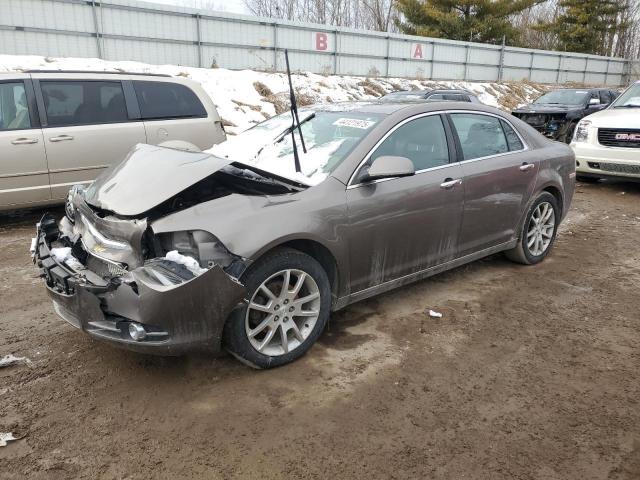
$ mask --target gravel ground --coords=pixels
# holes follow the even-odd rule
[[[537,267],[518,266],[497,255],[357,305],[335,315],[319,343],[301,360],[283,368],[261,372],[248,369],[229,357],[192,356],[177,358],[148,357],[118,350],[92,340],[56,318],[26,251],[40,212],[0,218],[0,353],[29,357],[32,363],[0,369],[0,431],[25,437],[0,449],[0,479],[296,478],[565,479],[640,479],[640,253],[640,184],[607,183],[578,186],[573,208],[550,257]],[[428,317],[429,308],[443,312],[441,320]]]

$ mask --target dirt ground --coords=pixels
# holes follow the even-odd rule
[[[0,356],[10,353],[30,358],[33,363],[0,369],[0,430],[25,437],[0,449],[0,479],[195,479],[236,478],[535,479],[640,479],[640,184],[610,183],[578,186],[573,208],[550,257],[537,267],[517,266],[497,255],[369,301],[359,303],[334,316],[320,342],[301,360],[283,368],[260,372],[249,369],[229,357],[156,358],[125,352],[94,341],[54,316],[27,252],[39,212],[0,218]],[[441,319],[432,319],[424,312],[430,308],[444,313]]]

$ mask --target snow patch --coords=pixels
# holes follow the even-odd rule
[[[184,266],[196,276],[200,275],[207,271],[207,269],[200,267],[199,263],[195,259],[191,257],[180,254],[177,250],[173,250],[166,254],[165,259]]]
[[[31,360],[25,357],[17,357],[11,354],[8,354],[1,358],[0,359],[0,368],[6,367],[22,363],[27,364],[31,364]]]
[[[64,263],[71,255],[71,247],[58,247],[50,249],[51,256],[59,263]]]
[[[31,69],[106,71],[165,74],[189,78],[200,83],[212,99],[224,121],[227,133],[234,135],[288,108],[288,84],[285,74],[244,70],[240,71],[217,68],[213,69],[187,67],[175,65],[155,65],[130,61],[107,61],[93,58],[60,58],[19,55],[0,55],[0,72],[21,71]],[[449,81],[434,81],[400,78],[366,78],[354,76],[322,75],[310,73],[297,73],[292,75],[292,82],[301,106],[311,103],[332,103],[348,101],[366,101],[375,99],[381,94],[399,90],[409,90],[435,88],[462,88],[475,93],[483,104],[510,109],[519,103],[528,103],[545,91],[545,87],[524,83],[504,83]]]
[[[21,439],[19,438],[14,436],[13,433],[4,433],[0,432],[0,447],[4,447],[6,446],[8,442],[13,441]]]

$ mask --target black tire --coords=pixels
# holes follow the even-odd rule
[[[561,214],[557,199],[553,195],[548,192],[541,192],[532,204],[529,209],[520,230],[518,243],[516,247],[505,252],[507,258],[517,263],[528,265],[536,264],[544,260],[551,250],[555,241],[560,220]],[[534,213],[538,206],[546,202],[553,207],[555,222],[551,239],[548,245],[542,254],[536,255],[532,254],[527,244],[527,234]]]
[[[600,179],[600,177],[589,176],[585,176],[577,174],[575,179],[579,182],[586,183],[597,183]]]
[[[223,344],[226,349],[239,360],[253,368],[264,369],[284,365],[293,361],[305,354],[321,335],[327,323],[331,308],[331,292],[330,283],[326,272],[317,260],[306,254],[290,248],[281,248],[260,259],[250,267],[240,279],[247,289],[247,295],[241,306],[235,309],[226,322],[223,337]],[[298,346],[287,353],[272,356],[261,353],[252,345],[245,327],[245,322],[250,301],[263,282],[279,272],[288,269],[302,270],[316,282],[320,296],[319,314],[315,324],[305,339]]]

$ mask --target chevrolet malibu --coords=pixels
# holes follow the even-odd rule
[[[524,264],[537,264],[551,251],[559,224],[568,212],[575,185],[575,157],[568,146],[547,140],[528,125],[493,108],[477,104],[442,102],[421,104],[355,103],[301,109],[297,125],[289,112],[272,118],[207,152],[190,152],[139,144],[122,163],[101,175],[89,188],[72,188],[61,221],[45,215],[38,225],[32,249],[57,315],[92,337],[139,352],[174,355],[200,348],[213,352],[225,349],[249,366],[265,368],[287,364],[304,354],[321,335],[331,313],[348,305],[503,250],[511,260]]]

